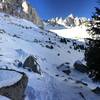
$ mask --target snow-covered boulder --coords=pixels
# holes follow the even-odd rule
[[[23,73],[13,70],[8,70],[0,69],[0,95],[6,96],[7,97],[11,99],[12,100],[23,100],[24,98],[24,94],[28,81],[28,80],[27,76]]]

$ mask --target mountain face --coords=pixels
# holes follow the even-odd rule
[[[68,15],[64,20],[62,17],[58,18],[58,17],[50,19],[49,21],[48,19],[48,22],[54,25],[58,24],[66,26],[80,26],[80,25],[89,23],[89,19],[88,19],[84,17],[76,17],[72,14]]]
[[[43,23],[37,14],[36,10],[33,8],[31,6],[28,2],[27,0],[0,0],[0,12],[2,12],[15,16],[26,19],[33,22],[35,24],[39,26],[39,27],[43,27]]]
[[[93,100],[100,100],[100,96],[97,95],[92,92],[91,89],[97,87],[95,86],[99,86],[98,84],[94,84],[88,77],[86,73],[83,73],[79,72],[79,67],[78,70],[74,68],[75,63],[80,62],[78,66],[81,65],[84,61],[84,54],[86,45],[84,41],[84,38],[81,42],[80,38],[80,35],[78,39],[67,36],[65,38],[65,35],[67,35],[66,31],[69,30],[68,33],[72,36],[76,37],[78,33],[79,34],[83,34],[82,33],[81,31],[86,32],[86,31],[82,26],[66,28],[64,26],[61,30],[59,25],[56,29],[52,29],[53,30],[51,33],[51,29],[48,29],[47,28],[43,30],[39,28],[31,22],[24,19],[17,18],[12,16],[6,16],[6,14],[2,13],[0,13],[0,64],[0,68],[6,69],[12,69],[20,72],[24,72],[27,76],[28,78],[28,82],[26,89],[25,88],[26,91],[24,96],[24,100]],[[20,86],[19,82],[18,84],[17,82],[17,90],[15,86],[14,88],[15,92],[14,93],[8,92],[8,86],[12,81],[13,86],[15,82],[14,82],[13,78],[16,79],[17,75],[19,80],[19,74],[16,75],[16,74],[7,75],[8,70],[3,74],[3,76],[1,72],[0,79],[0,87],[2,87],[5,89],[4,85],[6,85],[7,89],[0,95],[5,96],[6,96],[12,100],[8,95],[4,95],[3,93],[9,93],[10,94],[14,96],[13,94],[20,95],[19,93],[23,94],[23,86],[26,86],[22,81],[21,84],[22,90],[18,90]],[[30,67],[28,64],[24,67],[23,67],[26,61],[26,59],[31,55],[34,57],[33,62],[35,58],[35,60],[34,65],[37,64],[41,70],[41,74],[37,73],[37,72],[32,70],[33,67],[36,68],[33,66]],[[63,37],[59,36],[62,33]],[[0,98],[0,100],[4,100],[1,97]],[[16,90],[19,92],[17,94]],[[0,88],[1,91],[3,89],[1,88]],[[20,100],[22,99],[18,99],[16,100]],[[52,32],[55,31],[57,32]]]
[[[63,19],[61,18],[57,18],[44,22],[44,29],[37,27],[37,25],[41,27],[43,27],[43,23],[38,16],[36,12],[30,5],[26,0],[0,0],[0,11],[3,13],[0,13],[0,95],[4,96],[5,96],[11,100],[100,100],[100,96],[95,94],[91,91],[97,87],[100,87],[100,84],[93,83],[87,74],[87,70],[83,68],[87,66],[85,66],[84,53],[87,46],[85,42],[85,38],[90,38],[88,33],[87,32],[87,27],[83,24],[85,20],[81,18],[75,17],[71,14],[67,18]],[[0,100],[7,100],[9,99],[4,99],[0,96]],[[75,21],[75,20],[77,20],[77,25]],[[11,71],[11,73],[8,72]]]

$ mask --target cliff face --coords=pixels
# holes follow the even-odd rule
[[[43,27],[43,23],[37,14],[35,9],[31,7],[31,5],[26,1],[28,0],[0,0],[0,12],[3,12],[9,14],[13,16],[15,16],[26,19],[33,22],[35,24],[39,26],[39,27]]]

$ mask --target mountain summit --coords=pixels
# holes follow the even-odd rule
[[[15,16],[26,19],[33,22],[35,24],[39,26],[39,27],[43,27],[43,24],[40,18],[37,14],[36,10],[33,8],[31,6],[28,2],[27,0],[0,0],[0,12],[3,12],[9,14],[13,16]]]
[[[91,22],[89,21],[91,20],[85,17],[77,17],[72,14],[69,15],[65,18],[63,19],[62,17],[58,18],[59,17],[53,18],[48,20],[48,22],[54,25],[58,24],[60,25],[69,26],[73,26],[71,27],[75,26],[79,26],[84,24],[87,25],[87,23]]]

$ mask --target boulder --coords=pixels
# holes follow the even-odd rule
[[[64,73],[68,75],[71,73],[71,70],[68,62],[67,62],[65,63],[64,63],[58,66],[57,68],[58,70],[63,72]]]
[[[32,69],[33,72],[40,73],[40,69],[35,57],[34,56],[30,56],[28,57],[27,57],[23,65],[24,68],[28,68]]]
[[[100,87],[96,87],[96,88],[92,90],[93,92],[100,95]]]
[[[1,73],[0,78],[0,82],[1,80],[0,87],[0,95],[5,96],[11,99],[12,100],[24,100],[25,94],[24,95],[26,87],[28,82],[28,78],[25,73],[23,73],[13,70],[8,70],[0,69],[0,75]]]
[[[23,65],[21,61],[19,61],[18,66],[18,67],[22,67]]]
[[[63,70],[64,73],[68,75],[72,72],[71,71],[70,69],[65,69],[67,70]]]
[[[88,71],[87,67],[83,64],[82,63],[82,62],[78,60],[73,64],[75,65],[73,65],[76,70],[83,73],[89,72]]]

